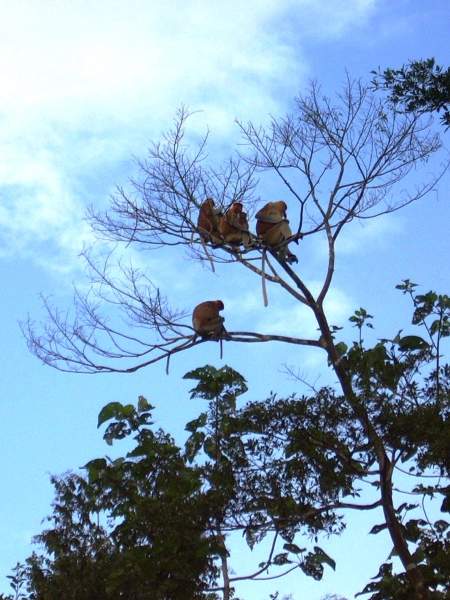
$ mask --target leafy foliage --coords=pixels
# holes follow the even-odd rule
[[[372,71],[374,78],[372,82],[375,88],[387,90],[391,101],[398,108],[402,107],[407,112],[442,112],[441,119],[446,128],[450,126],[450,68],[445,69],[437,64],[434,58],[422,60],[414,60],[398,69],[387,68],[383,71]]]
[[[125,457],[114,460],[96,459],[86,464],[87,478],[72,474],[60,479],[53,478],[56,494],[53,516],[49,519],[53,526],[36,538],[46,549],[46,556],[33,556],[28,560],[33,597],[42,598],[110,599],[115,598],[196,598],[217,573],[211,561],[217,546],[213,536],[209,535],[210,506],[201,489],[202,482],[197,469],[188,466],[170,436],[159,430],[154,432],[150,427],[151,406],[141,397],[137,407],[115,403],[107,405],[100,413],[99,423],[109,422],[103,438],[110,444],[127,436],[133,436],[136,445]]]
[[[101,410],[97,424],[105,426],[104,439],[110,446],[127,437],[134,447],[118,459],[96,458],[85,464],[86,476],[71,474],[52,479],[56,495],[49,527],[36,538],[44,552],[33,554],[24,565],[17,565],[10,581],[16,598],[31,600],[73,599],[82,600],[203,598],[209,600],[234,597],[233,582],[243,578],[257,580],[260,575],[282,576],[294,570],[319,581],[327,568],[338,568],[319,540],[342,532],[352,510],[369,511],[383,505],[382,485],[393,485],[394,474],[409,475],[412,485],[407,492],[408,502],[398,500],[394,509],[430,599],[443,600],[449,594],[450,552],[449,523],[442,517],[431,522],[426,513],[418,514],[419,503],[410,499],[436,499],[442,513],[450,513],[449,459],[450,455],[450,366],[442,363],[442,342],[449,336],[450,299],[432,292],[416,294],[416,284],[406,279],[397,288],[413,300],[412,325],[421,327],[425,336],[400,333],[366,348],[362,335],[364,327],[373,328],[371,315],[361,307],[349,318],[360,334],[350,347],[342,342],[340,360],[356,393],[356,407],[361,406],[382,441],[389,463],[389,476],[381,480],[375,448],[367,442],[367,431],[347,398],[329,386],[304,396],[276,397],[241,404],[241,396],[248,391],[244,377],[228,366],[218,369],[208,365],[184,375],[195,382],[190,398],[207,404],[195,419],[186,424],[187,439],[181,449],[168,434],[153,425],[151,404],[141,395],[136,405],[111,402]],[[399,573],[391,555],[361,592],[372,600],[408,600],[416,593],[406,571]],[[269,550],[266,559],[247,575],[231,573],[229,565],[229,540],[235,531],[243,535],[250,549],[266,540]],[[377,500],[364,505],[359,497],[369,484]],[[386,517],[383,522],[374,524],[369,533],[375,536],[390,526]],[[432,483],[423,486],[421,476]]]

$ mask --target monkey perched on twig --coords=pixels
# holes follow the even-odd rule
[[[193,327],[196,333],[203,338],[214,340],[220,339],[226,332],[223,324],[224,322],[224,317],[220,316],[218,313],[224,309],[224,303],[220,300],[216,300],[214,301],[206,301],[199,304],[195,307],[192,316]]]
[[[296,256],[290,252],[287,244],[287,240],[292,237],[292,232],[289,226],[289,222],[287,218],[287,204],[283,201],[270,202],[263,206],[256,214],[257,223],[256,230],[258,236],[266,247],[272,250],[279,259],[288,263],[295,263],[299,261]],[[266,287],[265,267],[266,259],[266,248],[264,248],[262,255],[262,264],[261,268],[262,272],[262,287],[264,306],[268,307],[268,299]]]
[[[219,224],[219,232],[224,243],[228,243],[232,245],[242,245],[247,248],[251,242],[251,235],[249,231],[249,227],[247,215],[243,210],[243,205],[239,202],[233,202],[224,215],[220,217]]]
[[[220,245],[222,242],[219,231],[219,224],[222,214],[220,210],[215,207],[214,200],[211,198],[207,198],[200,207],[197,224],[197,229],[203,243],[210,243],[214,245]]]
[[[297,257],[289,251],[286,241],[293,236],[287,217],[287,204],[283,201],[277,201],[275,202],[269,202],[256,213],[256,217],[257,221],[256,228],[257,235],[261,238],[263,244],[269,247],[275,251],[279,259],[291,263],[299,262]]]
[[[206,301],[199,304],[195,307],[192,316],[193,327],[197,335],[205,339],[216,341],[220,341],[220,357],[222,360],[223,354],[223,347],[222,340],[227,334],[224,325],[224,317],[220,316],[218,313],[224,309],[224,303],[220,300],[216,300],[214,301]]]

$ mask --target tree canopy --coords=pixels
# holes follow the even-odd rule
[[[434,57],[423,60],[414,60],[397,69],[389,68],[383,70],[371,71],[374,76],[372,82],[375,88],[384,90],[389,93],[389,99],[397,109],[402,109],[407,112],[436,112],[441,113],[441,120],[446,129],[450,126],[450,66],[446,69],[436,63]]]
[[[116,578],[101,576],[102,593],[124,594],[131,571],[138,586],[140,575],[130,567],[130,556],[147,583],[142,599],[158,581],[165,581],[160,597],[175,598],[190,578],[190,595],[221,593],[224,600],[232,597],[233,580],[228,569],[227,534],[241,530],[250,546],[270,538],[268,559],[246,578],[253,579],[274,568],[299,569],[316,579],[336,563],[317,542],[304,548],[302,540],[340,532],[345,524],[341,511],[382,509],[383,519],[371,532],[387,530],[398,561],[387,561],[363,593],[372,593],[371,599],[426,600],[445,597],[447,524],[406,517],[416,506],[397,500],[394,476],[405,469],[412,476],[438,478],[438,484],[414,487],[411,495],[443,495],[442,509],[448,511],[448,489],[440,479],[448,476],[448,444],[442,434],[448,431],[448,366],[442,364],[442,340],[449,335],[449,298],[443,294],[417,294],[416,285],[406,279],[399,288],[414,300],[413,324],[424,327],[425,337],[399,333],[366,349],[362,333],[373,319],[362,307],[350,318],[360,336],[350,347],[338,338],[340,326],[331,323],[324,304],[333,284],[338,239],[350,223],[392,213],[428,195],[444,171],[420,180],[410,176],[440,148],[439,139],[419,110],[401,112],[385,104],[369,87],[349,79],[333,99],[324,96],[317,83],[296,100],[293,114],[272,118],[267,127],[239,122],[243,144],[224,164],[212,165],[206,151],[208,134],[194,147],[185,142],[190,113],[181,108],[173,126],[139,164],[140,174],[127,189],[118,188],[108,212],[90,210],[92,228],[103,238],[158,251],[185,249],[190,257],[218,269],[226,262],[260,277],[264,304],[268,303],[267,284],[276,287],[311,312],[318,330],[317,336],[294,330],[285,335],[259,331],[222,329],[213,336],[199,333],[187,318],[193,309],[175,308],[147,275],[130,266],[111,273],[108,260],[100,264],[86,254],[92,280],[91,290],[76,290],[73,315],[45,301],[48,319],[42,326],[30,320],[23,326],[30,348],[43,362],[61,370],[92,373],[116,372],[129,373],[166,360],[166,370],[173,355],[210,341],[249,343],[281,342],[316,349],[335,375],[336,385],[282,400],[276,396],[236,409],[235,399],[246,387],[241,376],[230,370],[201,369],[188,375],[200,381],[194,393],[210,401],[210,408],[187,426],[190,436],[183,450],[165,433],[150,428],[150,408],[142,399],[140,406],[108,404],[99,421],[113,420],[105,433],[107,442],[133,435],[137,448],[117,462],[97,458],[88,465],[89,478],[55,480],[58,495],[71,491],[75,512],[89,507],[86,522],[91,533],[91,509],[99,499],[99,515],[113,518],[107,530],[101,518],[96,526],[101,546],[99,561],[113,561]],[[246,242],[235,244],[217,230],[214,237],[199,225],[199,213],[205,202],[217,209],[217,218],[227,219],[231,209],[257,216],[256,234],[246,229]],[[66,563],[68,542],[51,549],[71,524],[55,512],[56,526],[40,536],[52,558],[36,556],[30,564],[46,586],[54,577],[57,586],[65,579],[58,574]],[[277,180],[286,199],[275,202],[286,234],[278,243],[269,243],[259,228],[261,182],[268,173]],[[288,246],[298,242],[300,248],[314,240],[326,248],[327,257],[317,290],[310,285],[301,260],[296,265]],[[191,533],[186,537],[175,534],[162,502],[178,515]],[[94,540],[89,538],[79,560],[98,555]],[[376,492],[375,502],[358,502],[359,494],[368,486]],[[177,547],[189,555],[184,566],[171,559]]]
[[[329,386],[311,391],[310,395],[283,399],[274,394],[262,401],[238,402],[248,389],[243,376],[227,366],[217,369],[209,365],[187,373],[184,377],[197,383],[189,396],[207,404],[197,417],[186,424],[187,440],[179,448],[169,434],[153,426],[151,405],[141,396],[136,405],[111,402],[99,414],[98,427],[107,424],[103,437],[109,445],[128,438],[132,441],[131,449],[117,459],[95,458],[85,465],[85,475],[72,473],[52,480],[56,493],[49,527],[35,539],[44,549],[16,567],[16,581],[21,583],[24,599],[42,600],[62,598],[112,600],[116,598],[173,600],[185,598],[235,599],[234,585],[241,580],[275,579],[297,570],[319,581],[327,568],[335,569],[340,557],[331,557],[323,547],[329,535],[340,535],[354,510],[370,512],[382,507],[386,519],[373,525],[369,534],[377,534],[388,527],[385,484],[395,505],[394,513],[401,521],[401,533],[431,599],[445,599],[449,593],[450,551],[449,523],[441,518],[431,522],[426,511],[418,510],[424,497],[439,499],[441,513],[450,513],[450,486],[445,483],[450,467],[450,365],[441,363],[441,342],[450,335],[450,297],[433,293],[417,294],[413,282],[405,281],[397,287],[413,300],[412,324],[421,326],[426,336],[398,334],[365,348],[362,334],[373,318],[362,308],[350,317],[359,334],[350,348],[341,347],[341,358],[352,376],[355,401],[363,407],[389,458],[389,479],[381,482],[376,451],[368,442],[364,428],[343,395]],[[395,574],[393,557],[398,555],[395,545],[389,559],[378,567],[378,573],[359,595],[370,595],[371,600],[408,600],[416,593],[406,571]],[[250,573],[236,573],[231,569],[232,559],[230,540],[237,531],[244,535],[249,548],[266,542],[267,558]],[[370,485],[377,499],[367,504],[361,497]],[[399,478],[403,489],[395,486]]]

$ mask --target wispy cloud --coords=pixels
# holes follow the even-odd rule
[[[290,305],[286,300],[284,294],[280,296],[278,288],[268,287],[270,309],[261,309],[263,301],[259,286],[251,291],[241,294],[237,297],[225,296],[224,301],[226,309],[233,317],[233,326],[245,328],[247,322],[252,322],[252,329],[261,333],[265,333],[285,335],[292,335],[305,338],[315,339],[319,336],[317,323],[311,310],[307,307],[294,300]],[[351,298],[338,288],[334,287],[327,296],[325,303],[326,312],[331,324],[342,325],[354,309],[354,304]],[[321,287],[319,282],[310,281],[306,283],[313,294],[318,294]]]
[[[363,254],[365,250],[372,252],[378,248],[387,246],[395,241],[398,235],[404,231],[405,225],[401,216],[389,214],[381,216],[376,219],[372,219],[364,222],[357,221],[345,230],[338,242],[338,247],[341,254],[351,254],[356,253]]]
[[[365,24],[373,14],[378,3],[378,0],[354,0],[349,2],[345,0],[334,0],[331,2],[318,2],[315,0],[304,0],[301,2],[302,8],[299,20],[304,34],[312,35],[315,39],[326,38],[337,38],[343,35],[350,28]]]
[[[91,236],[82,219],[84,205],[108,194],[113,183],[123,177],[124,166],[132,153],[142,153],[150,138],[162,131],[178,106],[184,103],[196,109],[204,109],[205,120],[219,137],[226,138],[232,134],[234,118],[261,120],[268,114],[281,112],[309,73],[299,40],[299,31],[307,35],[320,28],[321,35],[335,36],[370,15],[374,4],[372,0],[338,1],[325,7],[310,0],[257,0],[247,3],[235,0],[225,3],[212,3],[196,0],[169,3],[135,0],[129,3],[113,0],[62,2],[18,0],[3,7],[0,42],[0,70],[2,81],[0,96],[0,143],[2,151],[0,170],[0,253],[26,252],[43,260],[47,248],[53,255],[64,252],[71,256]]]

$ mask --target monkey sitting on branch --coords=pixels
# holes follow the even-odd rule
[[[213,301],[206,301],[199,304],[195,307],[192,316],[192,323],[196,334],[204,339],[216,341],[220,341],[220,357],[222,360],[223,352],[222,338],[227,335],[227,333],[223,324],[225,319],[218,313],[224,309],[224,303],[220,300]]]
[[[247,215],[243,210],[243,205],[239,202],[233,202],[224,215],[220,217],[219,224],[219,233],[224,243],[227,243],[233,245],[242,245],[247,248],[251,243],[251,235],[249,231],[249,227]]]
[[[268,202],[255,214],[257,221],[256,228],[256,232],[258,236],[262,241],[264,245],[274,250],[279,259],[288,263],[294,263],[298,262],[297,257],[289,251],[286,241],[293,236],[287,217],[287,204],[283,201]]]
[[[199,304],[195,307],[192,316],[193,327],[197,335],[205,339],[218,340],[226,333],[223,323],[224,323],[224,318],[218,313],[224,309],[224,303],[220,300],[216,300],[214,301],[206,301]]]
[[[211,198],[207,198],[201,205],[199,211],[197,225],[197,229],[203,244],[210,243],[215,246],[220,245],[222,241],[219,231],[219,224],[222,214],[220,210],[215,207],[214,200]]]

